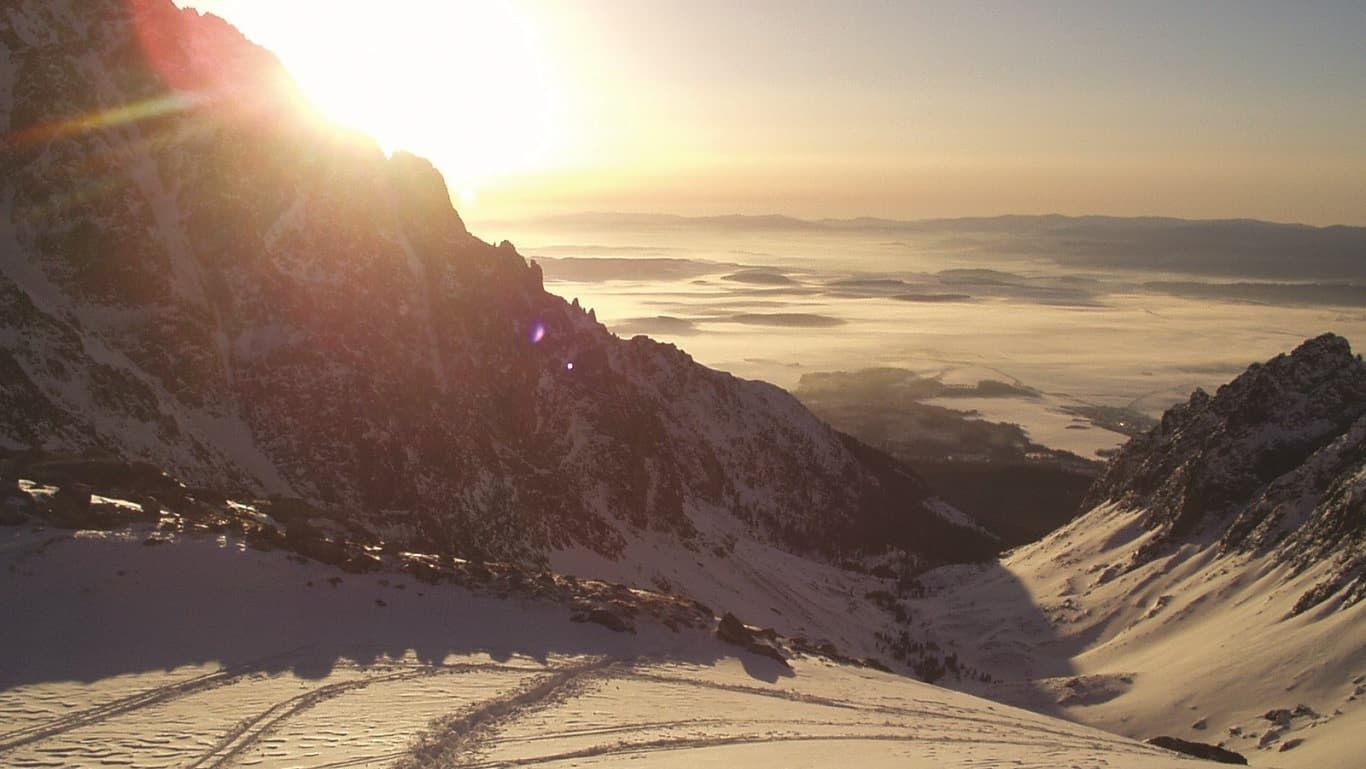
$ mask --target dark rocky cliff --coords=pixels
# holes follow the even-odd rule
[[[539,561],[549,549],[577,546],[614,556],[634,530],[668,532],[686,547],[717,547],[732,524],[792,550],[833,556],[898,546],[935,561],[990,555],[994,539],[952,522],[913,473],[835,433],[779,388],[706,369],[672,346],[612,336],[588,312],[543,291],[539,270],[508,244],[490,245],[469,234],[451,205],[442,177],[425,160],[402,154],[387,158],[372,141],[329,126],[309,112],[276,61],[221,20],[175,9],[168,0],[18,0],[0,12],[0,316],[0,449],[98,453],[151,463],[190,483],[244,494],[302,498],[319,507],[360,512],[391,541],[482,558]]]
[[[1272,552],[1299,569],[1328,558],[1336,563],[1334,574],[1301,600],[1301,611],[1341,591],[1350,603],[1366,595],[1366,366],[1342,337],[1328,334],[1307,341],[1291,352],[1254,366],[1212,395],[1197,390],[1188,402],[1170,409],[1156,428],[1126,445],[1091,491],[1088,506],[1109,502],[1147,509],[1146,525],[1159,534],[1136,554],[1140,561],[1195,539],[1215,538],[1225,551]]]

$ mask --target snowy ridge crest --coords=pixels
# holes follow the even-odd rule
[[[1198,390],[1189,401],[1168,411],[1156,428],[1126,445],[1091,491],[1088,507],[1108,502],[1146,511],[1144,526],[1155,533],[1135,555],[1141,563],[1186,541],[1217,540],[1222,552],[1271,553],[1301,570],[1326,558],[1336,561],[1335,573],[1303,598],[1295,611],[1302,611],[1341,591],[1348,605],[1366,595],[1366,366],[1342,337],[1327,334],[1306,341],[1292,352],[1255,365],[1211,396]]]

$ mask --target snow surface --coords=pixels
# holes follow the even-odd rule
[[[615,634],[595,625],[569,623],[566,607],[421,584],[402,574],[350,575],[274,552],[252,551],[230,538],[189,538],[149,548],[141,543],[147,532],[95,533],[23,528],[0,532],[0,563],[10,576],[0,584],[0,637],[0,761],[10,767],[129,767],[614,766],[828,766],[1178,767],[1189,761],[1120,737],[900,677],[814,658],[798,658],[790,671],[771,660],[743,655],[699,632],[674,633],[644,624],[636,634]]]
[[[1343,606],[1340,595],[1296,617],[1289,610],[1333,566],[1325,561],[1297,575],[1268,556],[1220,555],[1214,542],[1185,544],[1176,552],[1125,571],[1133,553],[1155,534],[1141,525],[1145,512],[1103,505],[1048,536],[988,566],[946,566],[925,576],[929,597],[909,603],[918,636],[931,638],[1000,682],[964,687],[989,697],[1140,738],[1167,735],[1226,746],[1261,766],[1360,769],[1366,750],[1366,604]],[[1306,708],[1283,726],[1263,717],[1270,710]]]
[[[699,526],[705,535],[733,543],[729,551],[717,552],[706,548],[692,551],[681,548],[666,534],[643,532],[628,536],[622,558],[612,561],[584,547],[550,553],[550,563],[556,572],[675,592],[699,600],[717,613],[731,612],[750,624],[775,628],[785,635],[832,642],[844,654],[857,657],[877,656],[880,652],[872,638],[889,623],[887,615],[865,599],[866,592],[887,587],[885,581],[800,557],[742,535],[728,532],[722,515]]]

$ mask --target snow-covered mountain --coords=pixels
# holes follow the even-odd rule
[[[1167,765],[1166,755],[1137,743],[883,674],[881,664],[1135,737],[1169,735],[1226,745],[1282,766],[1352,766],[1365,722],[1366,371],[1341,338],[1320,337],[1180,407],[1122,451],[1092,493],[1093,510],[1046,538],[989,564],[924,567],[990,556],[997,540],[937,498],[910,469],[824,425],[783,390],[701,367],[675,347],[613,336],[587,310],[544,291],[540,271],[509,244],[489,245],[466,230],[436,169],[311,116],[276,61],[223,22],[156,0],[13,0],[0,9],[0,551],[7,579],[0,586],[0,633],[0,758],[13,765],[497,765],[754,760],[781,765]]]
[[[1331,573],[1296,603],[1296,614],[1335,596],[1349,606],[1366,596],[1366,367],[1344,339],[1327,333],[1248,371],[1210,396],[1198,390],[1186,404],[1168,410],[1158,428],[1126,445],[1090,493],[1090,506],[1106,502],[1145,509],[1144,527],[1154,536],[1133,555],[1135,564],[1163,555],[1194,538],[1217,537],[1220,551],[1271,555],[1300,571],[1326,560],[1333,562]]]
[[[0,9],[0,127],[6,135],[0,192],[0,449],[98,453],[149,463],[186,482],[236,496],[297,498],[333,517],[361,518],[392,546],[500,560],[613,564],[640,541],[670,544],[671,561],[701,570],[689,553],[729,554],[740,540],[831,560],[855,553],[900,549],[929,560],[953,561],[990,555],[995,541],[934,498],[913,472],[825,426],[781,389],[704,368],[672,346],[612,336],[587,310],[543,291],[540,271],[509,244],[489,245],[470,234],[452,207],[442,177],[425,161],[402,153],[387,158],[373,141],[347,133],[311,115],[278,63],[219,19],[176,9],[169,0],[18,0]],[[678,569],[632,575],[647,584]]]
[[[912,618],[905,632],[915,643],[933,642],[995,679],[992,683],[945,681],[996,698],[1133,736],[1169,735],[1228,747],[1269,766],[1359,767],[1366,719],[1366,602],[1362,602],[1366,541],[1366,366],[1342,338],[1325,334],[1244,373],[1212,395],[1197,391],[1187,403],[1171,409],[1152,432],[1127,444],[1092,491],[1093,509],[1039,542],[1018,549],[991,566],[944,567],[923,577],[926,597],[905,602]]]

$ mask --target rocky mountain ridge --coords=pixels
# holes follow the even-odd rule
[[[1366,365],[1342,337],[1327,334],[1306,341],[1293,351],[1252,367],[1212,395],[1197,390],[1188,402],[1170,409],[1156,428],[1125,446],[1090,492],[1087,508],[1109,502],[1146,510],[1144,525],[1156,535],[1135,553],[1135,562],[1144,562],[1194,539],[1215,538],[1223,552],[1269,553],[1301,570],[1326,558],[1335,560],[1333,574],[1303,596],[1295,611],[1306,609],[1338,593],[1349,606],[1366,595]]]
[[[413,155],[386,157],[372,141],[336,129],[309,113],[278,64],[221,20],[174,8],[168,0],[21,0],[0,12],[0,129],[5,129],[0,204],[0,449],[74,453],[150,463],[189,483],[245,497],[299,498],[320,509],[358,511],[393,545],[476,558],[542,563],[564,547],[618,558],[631,539],[648,533],[665,534],[686,550],[727,551],[740,535],[826,558],[894,548],[932,562],[989,556],[995,541],[938,502],[913,472],[832,430],[777,387],[704,368],[672,346],[614,337],[586,310],[543,291],[540,272],[509,244],[489,245],[467,232],[436,169]]]
[[[1244,755],[1254,765],[1293,767],[1355,766],[1359,761],[1334,754],[1343,745],[1357,744],[1366,718],[1366,601],[1362,601],[1366,542],[1366,367],[1342,338],[1330,334],[1307,340],[1291,352],[1253,366],[1211,395],[1201,392],[1168,411],[1156,428],[1126,444],[1091,491],[1090,508],[1066,525],[985,565],[947,565],[920,576],[920,593],[902,597],[895,608],[907,618],[898,648],[912,650],[933,644],[990,679],[944,678],[944,684],[1134,737],[1164,736],[1163,744],[1198,743]]]

